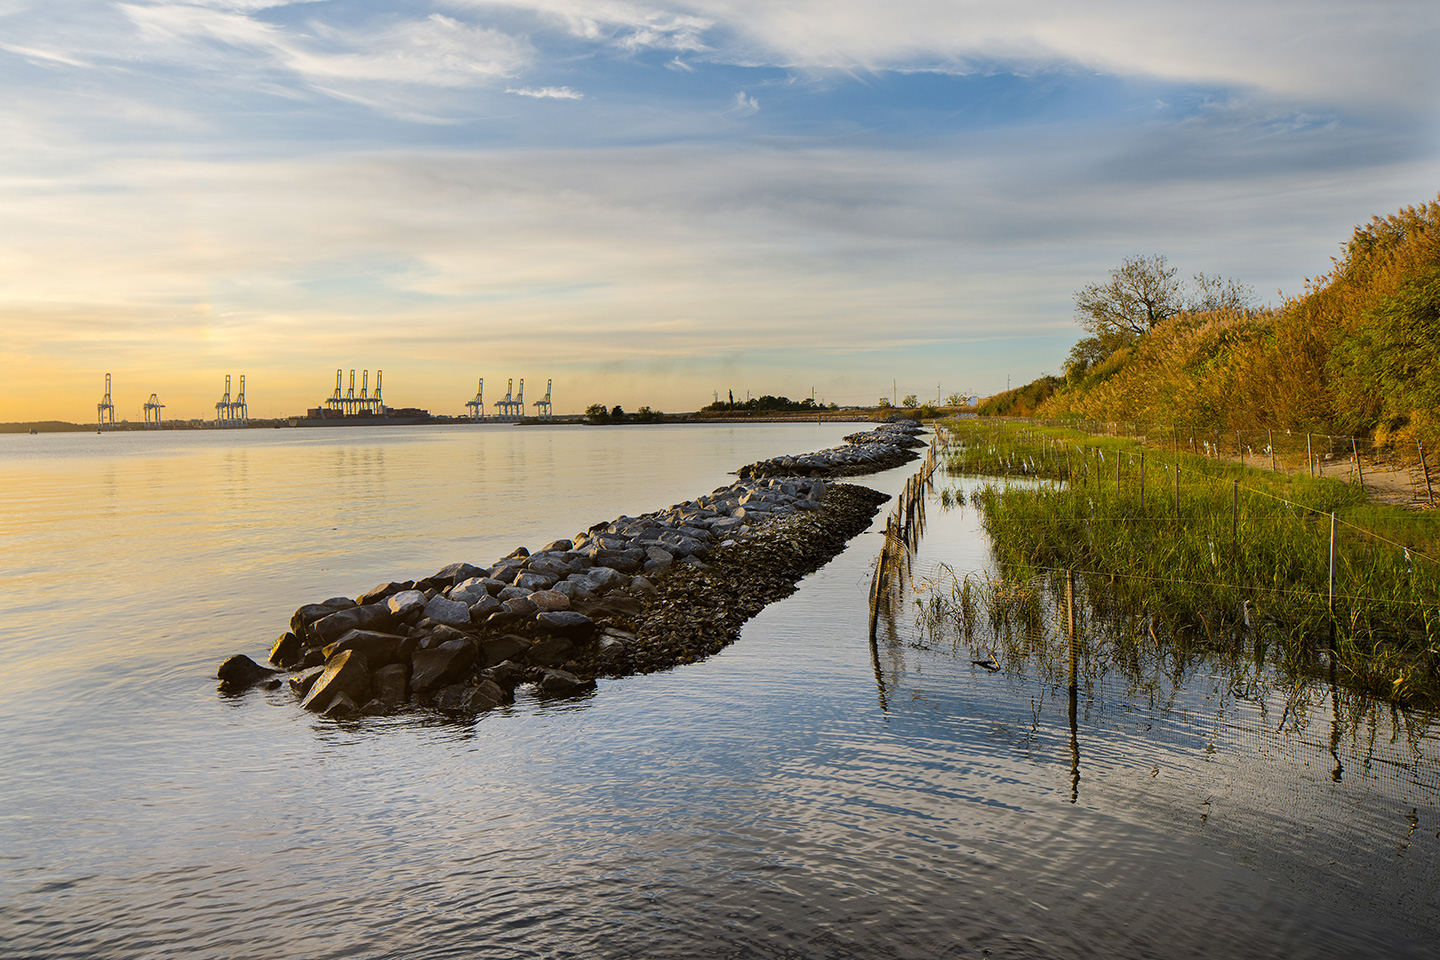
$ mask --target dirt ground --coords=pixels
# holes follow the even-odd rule
[[[1422,511],[1435,509],[1440,496],[1440,472],[1432,466],[1428,492],[1424,472],[1419,463],[1408,464],[1392,460],[1373,461],[1363,457],[1360,464],[1364,489],[1372,501]],[[1356,482],[1354,457],[1319,462],[1319,475],[1351,483]],[[1305,464],[1282,464],[1278,466],[1283,473],[1304,472]],[[1263,459],[1252,456],[1246,460],[1247,466],[1267,467]]]

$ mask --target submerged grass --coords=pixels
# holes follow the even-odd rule
[[[1123,650],[1169,644],[1182,662],[1192,650],[1271,662],[1290,677],[1328,673],[1344,685],[1406,705],[1440,706],[1440,562],[1436,522],[1431,515],[1368,505],[1360,488],[1326,478],[1287,476],[1117,438],[1098,438],[1065,429],[962,420],[945,424],[948,474],[1031,478],[1040,484],[985,486],[971,495],[991,539],[1003,581],[960,581],[945,605],[962,626],[986,615],[995,630],[1017,636],[1052,616],[1064,570],[1076,572],[1090,629],[1101,629]],[[1330,585],[1332,513],[1335,527],[1333,614]]]

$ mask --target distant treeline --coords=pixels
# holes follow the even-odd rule
[[[44,421],[0,423],[0,433],[24,433],[75,432],[90,431],[95,429],[95,424],[83,425],[69,422],[53,421]]]
[[[771,412],[802,412],[820,409],[837,410],[839,405],[833,403],[828,405],[819,404],[811,397],[796,402],[787,397],[767,395],[750,398],[744,401],[735,401],[731,393],[729,400],[719,400],[702,408],[701,413],[748,413]]]
[[[1165,267],[1164,258],[1136,258],[1112,273],[1111,283],[1077,292],[1077,317],[1095,335],[1082,339],[1071,353],[1063,377],[1048,376],[987,400],[978,409],[983,414],[1141,421],[1197,429],[1291,428],[1401,440],[1440,441],[1440,203],[1439,199],[1358,226],[1327,274],[1305,280],[1304,292],[1274,307],[1250,308],[1243,290],[1229,285],[1215,298],[1216,278],[1196,277],[1212,308],[1196,310],[1194,300],[1170,314],[1152,312],[1150,324],[1108,326],[1095,298],[1130,296],[1128,269]]]

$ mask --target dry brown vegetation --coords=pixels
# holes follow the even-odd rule
[[[1148,421],[1204,430],[1239,430],[1267,427],[1376,435],[1377,439],[1440,441],[1440,203],[1440,199],[1357,226],[1343,254],[1325,275],[1307,279],[1304,292],[1274,308],[1254,310],[1233,307],[1178,313],[1084,370],[1071,369],[1063,386],[1036,410],[1039,416]]]

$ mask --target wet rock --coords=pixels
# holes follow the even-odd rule
[[[552,588],[555,592],[559,592],[572,602],[578,599],[592,599],[596,595],[588,582],[583,583],[572,579],[559,582]]]
[[[493,682],[506,691],[513,691],[515,687],[524,681],[528,669],[511,660],[506,660],[487,669],[487,673]]]
[[[493,667],[506,661],[522,659],[531,646],[531,641],[514,634],[505,634],[497,637],[481,639],[479,660],[482,667]]]
[[[583,574],[570,578],[575,582],[582,584],[593,593],[599,593],[624,586],[628,583],[629,578],[616,569],[606,566],[597,565],[588,570]]]
[[[343,694],[350,700],[353,711],[355,698],[362,698],[368,691],[370,680],[368,665],[362,655],[355,651],[346,650],[329,659],[322,673],[311,686],[302,704],[304,709],[316,712],[324,711],[336,696]]]
[[[279,667],[287,668],[299,663],[302,656],[302,645],[298,636],[292,632],[287,632],[280,635],[272,647],[268,657],[269,662]]]
[[[408,696],[408,671],[405,665],[397,663],[382,667],[375,671],[372,683],[372,693],[375,698],[387,704],[395,704],[403,702]]]
[[[229,692],[239,692],[280,672],[261,665],[244,655],[236,655],[225,660],[217,670],[217,677],[220,682],[220,689]]]
[[[316,603],[304,604],[295,611],[290,622],[291,631],[303,639],[307,634],[308,627],[317,621],[341,610],[356,606],[353,601],[345,599],[343,604],[338,604],[334,601],[328,601],[324,603]]]
[[[313,622],[306,630],[305,637],[311,644],[322,646],[336,641],[345,633],[352,629],[385,630],[393,625],[394,618],[383,604],[369,604],[338,611]]]
[[[575,675],[566,671],[558,669],[546,669],[539,685],[540,691],[547,696],[568,696],[578,694],[596,689],[596,683],[593,679],[583,680]]]
[[[328,719],[337,720],[344,720],[357,715],[360,711],[352,698],[342,691],[336,694],[330,701],[321,714]]]
[[[474,663],[477,653],[476,646],[472,641],[448,641],[433,649],[419,650],[413,655],[410,688],[417,694],[423,694],[461,679],[465,671]]]
[[[544,637],[539,640],[530,647],[526,655],[526,659],[539,666],[558,666],[566,661],[574,649],[574,644],[566,637],[557,635]]]
[[[426,603],[424,610],[424,616],[445,625],[454,626],[467,626],[470,622],[469,607],[463,603],[438,596]]]
[[[383,601],[395,594],[412,588],[415,582],[407,580],[400,582],[392,581],[375,587],[355,599],[356,605],[366,605]]]
[[[390,711],[390,707],[383,701],[377,698],[369,701],[360,708],[359,715],[369,717],[387,715]]]
[[[288,678],[288,684],[292,692],[302,698],[307,694],[314,683],[324,672],[325,666],[321,665],[308,668]]]
[[[585,642],[593,638],[597,629],[595,622],[589,617],[580,612],[568,611],[541,612],[536,618],[536,630],[543,634],[564,637],[574,642]]]
[[[396,659],[399,646],[405,638],[399,635],[378,631],[350,630],[335,642],[322,648],[327,661],[338,653],[347,650],[355,650],[362,654],[370,665],[374,666],[391,663]]]

